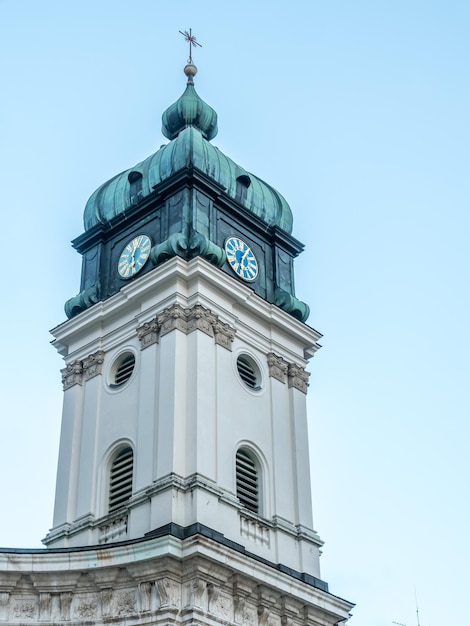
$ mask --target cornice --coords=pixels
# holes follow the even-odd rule
[[[100,302],[50,331],[56,337],[52,343],[62,355],[72,357],[68,353],[70,344],[93,334],[99,336],[103,349],[107,349],[102,331],[104,325],[118,317],[124,319],[120,332],[124,325],[128,330],[135,325],[136,318],[142,324],[150,321],[165,308],[177,303],[185,309],[200,303],[219,317],[219,321],[242,330],[244,315],[254,315],[262,324],[269,325],[271,337],[276,331],[303,346],[303,357],[308,360],[319,347],[320,333],[258,296],[250,288],[199,257],[187,262],[177,256],[123,287],[121,291],[104,301]],[[157,302],[155,298],[156,283],[161,295]],[[259,334],[259,341],[266,344],[266,335]],[[246,332],[257,332],[246,323]],[[277,344],[275,352],[282,352],[282,344]],[[89,343],[86,349],[90,350]]]
[[[218,624],[306,626],[332,626],[347,619],[353,604],[330,593],[326,583],[305,573],[301,573],[256,557],[209,528],[199,525],[183,528],[173,524],[156,530],[154,536],[142,540],[98,547],[35,552],[16,551],[7,553],[0,549],[0,616],[4,624],[45,623],[61,622],[97,624],[130,620],[138,624],[181,623]]]

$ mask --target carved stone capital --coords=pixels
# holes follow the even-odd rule
[[[175,304],[162,312],[157,318],[158,325],[160,326],[160,335],[162,336],[176,329],[177,329],[185,333],[187,332],[187,310],[178,304]]]
[[[148,347],[154,344],[158,343],[159,324],[157,318],[149,322],[145,323],[141,326],[137,328],[137,332],[141,345],[141,351]]]
[[[211,337],[214,337],[215,343],[229,350],[234,339],[236,330],[229,325],[219,320],[218,316],[209,309],[199,304],[194,305],[192,308],[184,308],[178,304],[174,304],[157,316],[153,329],[151,329],[145,324],[137,330],[142,343],[142,348],[148,347],[143,345],[143,341],[146,336],[153,334],[153,342],[157,342],[158,334],[162,336],[176,329],[188,334],[194,331],[199,330]]]
[[[214,326],[217,321],[217,317],[208,309],[198,304],[193,307],[194,308],[188,310],[187,323],[187,332],[189,333],[196,330],[200,330],[209,336],[214,337]]]
[[[308,389],[308,382],[310,373],[305,371],[305,369],[295,364],[289,364],[288,369],[288,388],[295,388],[306,394]]]
[[[274,354],[275,353],[270,352],[267,356],[267,360],[269,371],[269,376],[274,378],[279,381],[283,383],[287,382],[288,367],[289,363],[281,357]]]
[[[229,325],[220,321],[217,321],[214,327],[215,335],[215,343],[223,347],[228,350],[232,351],[232,343],[235,336],[236,330]]]
[[[61,370],[63,389],[64,391],[77,384],[82,385],[82,379],[83,367],[82,362],[77,360],[71,363],[65,368]]]
[[[84,379],[88,380],[100,374],[101,374],[105,354],[103,350],[98,350],[98,351],[90,355],[82,361],[83,373]]]

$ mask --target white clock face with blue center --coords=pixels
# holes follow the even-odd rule
[[[225,243],[225,250],[228,262],[233,271],[241,278],[246,281],[253,281],[257,278],[259,270],[258,262],[252,250],[244,241],[237,237],[233,236],[228,238]]]
[[[144,266],[150,254],[151,246],[151,239],[146,235],[142,234],[135,237],[126,245],[119,258],[118,265],[118,272],[121,277],[125,279],[134,277]]]

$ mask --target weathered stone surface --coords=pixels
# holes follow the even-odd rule
[[[3,625],[64,623],[76,626],[85,622],[91,626],[124,621],[138,625],[169,624],[181,625],[195,623],[210,626],[217,624],[252,626],[303,626],[307,623],[331,626],[347,618],[351,604],[251,557],[240,558],[232,549],[200,535],[197,540],[177,540],[167,537],[107,546],[102,548],[33,552],[0,552],[1,588],[11,590],[0,592],[0,618]],[[18,574],[27,567],[30,574],[26,577]]]

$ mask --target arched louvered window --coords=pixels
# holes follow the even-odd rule
[[[257,464],[251,454],[244,449],[239,449],[236,454],[236,490],[237,496],[243,506],[253,512],[259,513],[260,506],[259,502],[260,498],[259,487],[259,474]]]
[[[109,496],[108,512],[111,513],[126,505],[132,494],[133,476],[133,451],[129,446],[120,451],[113,461],[110,471]]]

